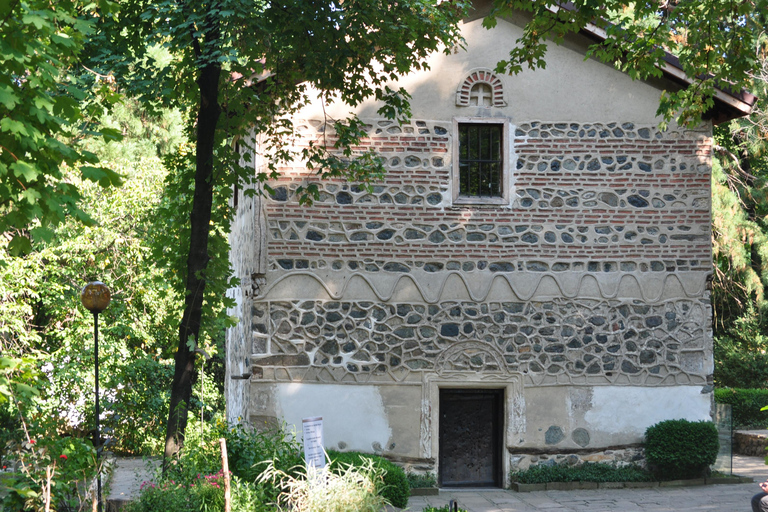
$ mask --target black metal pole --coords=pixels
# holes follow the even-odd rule
[[[93,312],[94,320],[94,337],[95,343],[94,347],[95,359],[95,436],[97,475],[97,498],[98,512],[102,511],[100,468],[100,462],[101,448],[99,419],[100,415],[99,402],[99,370],[98,347],[98,312]]]

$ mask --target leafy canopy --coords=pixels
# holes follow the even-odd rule
[[[109,0],[89,1],[68,0],[58,1],[54,9],[48,0],[10,0],[0,4],[0,233],[14,233],[8,249],[17,254],[31,250],[30,234],[24,230],[32,224],[34,236],[49,238],[53,227],[70,214],[87,224],[94,222],[78,205],[80,194],[76,186],[64,177],[64,168],[78,165],[80,175],[103,186],[118,185],[121,179],[114,171],[97,165],[96,155],[78,148],[78,139],[90,130],[88,123],[100,110],[100,105],[112,103],[116,98],[106,82],[95,85],[79,75],[85,71],[78,63],[85,40],[93,34],[96,16],[108,16],[117,9],[117,3]],[[120,134],[112,130],[90,131],[107,138],[117,138]]]
[[[765,29],[768,18],[768,0],[745,0],[728,2],[720,0],[673,0],[651,1],[601,0],[575,0],[568,5],[558,0],[494,0],[491,15],[483,23],[488,27],[494,26],[498,18],[511,15],[515,10],[526,12],[531,18],[516,46],[510,51],[509,58],[498,64],[496,71],[518,73],[526,66],[532,69],[545,67],[546,41],[549,37],[560,43],[567,34],[577,32],[586,27],[592,27],[605,33],[605,41],[592,43],[588,54],[616,67],[635,79],[644,79],[661,76],[665,62],[665,50],[678,58],[687,77],[695,77],[691,85],[677,90],[666,90],[662,96],[658,112],[667,122],[674,119],[680,124],[698,124],[705,112],[714,105],[715,86],[725,87],[737,91],[749,88],[752,72],[758,68],[758,42]]]
[[[464,2],[355,0],[336,2],[237,0],[211,0],[165,1],[125,0],[118,16],[100,18],[98,33],[89,46],[90,67],[117,78],[119,85],[131,94],[138,95],[147,103],[175,107],[185,115],[189,145],[167,159],[170,189],[176,192],[168,202],[167,217],[183,216],[184,223],[169,224],[168,235],[172,240],[160,254],[177,273],[171,282],[186,302],[180,325],[166,441],[166,456],[176,455],[183,442],[194,372],[195,346],[222,323],[223,307],[234,303],[224,298],[231,273],[226,256],[231,208],[227,201],[236,185],[255,195],[260,188],[252,185],[277,177],[280,164],[301,158],[322,177],[338,176],[365,182],[378,176],[384,168],[374,152],[357,149],[365,133],[362,121],[355,116],[327,120],[327,132],[336,136],[302,148],[292,148],[294,127],[289,118],[318,94],[325,102],[340,97],[353,107],[371,96],[384,102],[379,114],[395,119],[409,116],[407,91],[391,89],[387,84],[400,74],[425,67],[428,54],[442,46],[447,48],[459,39],[458,22],[466,11]],[[318,189],[310,183],[300,194],[307,201]],[[161,48],[171,57],[161,62],[151,50]],[[254,167],[256,154],[267,165]]]

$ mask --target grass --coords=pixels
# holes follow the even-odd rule
[[[411,473],[406,473],[406,477],[410,488],[412,489],[417,488],[429,488],[436,487],[437,483],[435,475],[432,473],[421,474]]]
[[[618,466],[602,463],[587,463],[577,466],[556,465],[552,466],[541,465],[533,466],[527,470],[510,473],[510,481],[526,484],[557,482],[574,482],[578,481],[589,482],[636,482],[653,481],[654,477],[651,473],[636,466]]]

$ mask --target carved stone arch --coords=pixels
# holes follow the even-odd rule
[[[474,96],[473,92],[476,88],[486,86],[489,90],[490,105],[485,106],[502,107],[507,105],[504,98],[503,83],[490,69],[482,68],[471,70],[469,74],[459,85],[456,96],[456,105],[465,107],[471,105],[471,101]]]
[[[507,368],[503,354],[496,348],[489,344],[478,341],[468,341],[455,344],[441,353],[435,361],[435,370],[440,376],[446,372],[457,371],[499,372],[506,373]]]

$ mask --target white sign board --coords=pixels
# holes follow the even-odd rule
[[[302,419],[304,446],[304,455],[307,466],[312,466],[318,469],[326,467],[325,453],[323,447],[323,424],[322,417],[311,417]]]

